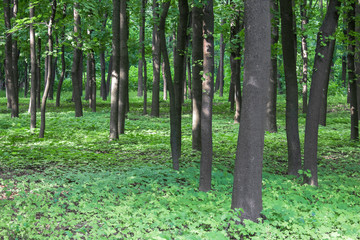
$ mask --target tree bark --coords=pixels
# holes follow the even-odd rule
[[[271,58],[271,45],[270,2],[261,0],[245,0],[244,18],[245,26],[244,78],[243,91],[243,99],[238,141],[234,171],[234,180],[231,209],[236,209],[240,208],[244,211],[241,215],[241,220],[248,219],[255,222],[260,216],[262,208],[262,167],[264,140],[264,130],[265,108],[267,97],[267,89],[269,82]]]
[[[79,40],[81,37],[80,23],[81,24],[80,16],[77,10],[79,8],[79,4],[75,2],[74,9],[74,21],[75,23],[74,28],[74,32],[77,36],[76,38],[77,44],[76,48],[74,50],[73,60],[72,71],[71,70],[72,75],[73,95],[73,99],[75,106],[75,117],[82,117],[83,115],[81,96],[82,90],[80,86],[81,86],[82,81],[81,70],[82,68],[81,63],[82,65],[81,57],[82,53],[81,48],[81,44]]]
[[[307,98],[308,92],[307,88],[308,70],[308,54],[307,37],[306,31],[308,22],[307,9],[307,0],[302,0],[302,3],[300,4],[301,18],[301,27],[302,31],[301,40],[301,47],[303,63],[302,72],[302,94],[303,108],[302,112],[305,113],[307,112]]]
[[[318,186],[317,165],[318,128],[320,107],[322,103],[322,98],[321,93],[324,88],[330,72],[330,67],[334,49],[335,41],[331,39],[336,29],[339,15],[338,10],[340,6],[340,0],[330,0],[325,18],[318,34],[317,41],[312,78],[309,100],[307,117],[306,118],[305,134],[304,153],[304,171],[310,171],[311,175],[310,177],[305,175],[304,178],[305,183]]]
[[[34,27],[32,22],[30,24],[30,52],[31,72],[31,80],[30,101],[30,113],[31,117],[30,122],[30,130],[35,129],[36,127],[36,91],[37,87],[36,74],[37,74],[36,67],[36,53],[35,32]],[[33,21],[34,16],[35,14],[35,10],[32,2],[30,2],[30,9],[29,7],[30,13],[29,12],[31,21]]]
[[[37,40],[38,46],[37,64],[36,62],[37,70],[37,75],[36,73],[37,80],[37,82],[36,87],[37,85],[36,100],[36,104],[37,108],[40,108],[41,100],[40,102],[41,96],[41,63],[41,39],[40,36]]]
[[[19,51],[17,42],[16,38],[12,38],[12,66],[13,78],[14,96],[15,100],[14,104],[16,104],[11,107],[15,108],[14,112],[17,112],[15,117],[20,117],[18,116],[19,112],[19,74],[18,67],[19,55],[20,51]],[[16,20],[18,9],[18,0],[13,0],[13,6],[12,10],[13,18],[15,18]]]
[[[204,58],[203,65],[203,74],[202,93],[201,116],[201,150],[200,173],[199,190],[205,192],[211,190],[211,179],[212,167],[213,153],[212,130],[212,107],[213,101],[214,79],[214,23],[213,0],[207,0],[204,7],[203,30],[204,39],[203,42],[203,54]]]
[[[299,134],[298,121],[298,92],[296,68],[296,49],[294,37],[295,37],[293,25],[293,13],[292,2],[287,0],[280,0],[281,26],[283,57],[285,77],[286,87],[286,132],[287,136],[288,158],[288,174],[297,176],[298,172],[301,168],[301,158]]]
[[[52,2],[52,12],[49,21],[47,25],[48,31],[48,49],[50,54],[46,57],[48,57],[48,69],[45,83],[46,82],[44,91],[41,104],[41,122],[40,129],[39,138],[44,138],[45,130],[45,125],[46,117],[45,119],[46,107],[46,103],[51,83],[50,77],[51,79],[53,68],[52,70],[53,58],[52,54],[53,50],[53,41],[52,37],[53,29],[52,29],[55,17],[56,11],[57,2],[58,1],[54,0]]]
[[[108,66],[107,82],[106,85],[106,95],[108,96],[110,93],[111,87],[112,71],[112,67],[113,57],[111,54]]]
[[[278,44],[279,36],[279,11],[278,0],[271,0],[271,17],[272,21],[271,28],[271,41],[272,49],[271,58],[270,81],[269,87],[267,92],[268,96],[266,107],[265,130],[272,133],[277,132],[277,119],[276,115],[277,105],[276,107],[277,99],[278,77],[278,60],[276,45]]]
[[[201,151],[201,113],[202,91],[202,78],[201,73],[203,70],[203,53],[202,22],[203,21],[202,4],[194,2],[194,5],[192,9],[192,58],[193,65],[192,72],[192,149]]]
[[[351,125],[351,137],[350,135],[351,140],[359,140],[358,112],[359,110],[357,104],[357,82],[358,82],[355,70],[355,57],[354,59],[355,51],[355,18],[356,4],[354,0],[351,4],[351,9],[348,10],[348,28],[349,32],[348,39],[349,44],[348,45],[348,73],[350,89],[350,103]]]
[[[119,109],[118,126],[118,130],[119,134],[124,134],[125,130],[125,115],[127,111],[128,105],[128,91],[129,71],[128,46],[127,48],[128,34],[128,30],[127,7],[127,0],[121,0],[120,3],[120,60],[119,65],[120,63],[119,82],[119,101],[118,105]]]
[[[157,0],[153,0],[153,17],[154,21],[153,30],[152,48],[153,56],[153,82],[152,97],[151,116],[155,117],[159,117],[159,97],[160,77],[160,69],[161,57],[160,50],[161,52],[160,39],[158,25],[159,14],[157,13],[158,9],[158,5]]]
[[[119,98],[119,86],[120,64],[120,1],[113,1],[113,8],[112,29],[113,33],[112,46],[112,65],[111,70],[112,68],[111,81],[111,101],[110,124],[110,140],[114,140],[119,138],[118,125],[118,114],[119,110],[118,106]]]
[[[145,12],[146,4],[146,0],[141,0],[141,8],[140,13],[141,21],[140,19],[139,39],[139,43],[140,47],[139,51],[140,57],[138,63],[138,91],[137,96],[143,96],[144,87],[143,78],[144,80],[143,73],[144,67],[144,63],[143,61],[145,52],[144,48],[145,34],[145,16],[146,18]]]
[[[105,53],[105,47],[101,42],[101,47],[99,57],[100,57],[101,71],[101,81],[100,94],[103,100],[106,101],[107,99],[107,95],[106,88],[107,90],[106,82],[106,78]],[[102,27],[103,31],[105,31],[107,19],[107,14],[104,14],[104,21]]]
[[[12,34],[10,33],[6,33],[5,46],[5,71],[6,85],[8,100],[8,106],[10,106],[11,110],[11,117],[18,117],[19,112],[18,111],[18,105],[16,97],[16,84],[13,71],[13,67],[12,40]],[[11,14],[10,1],[8,0],[4,0],[4,9],[5,27],[7,31],[11,29]]]

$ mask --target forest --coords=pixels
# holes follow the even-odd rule
[[[359,135],[360,100],[360,2],[356,0],[151,0],[2,0],[0,7],[0,239],[360,239],[360,158]]]

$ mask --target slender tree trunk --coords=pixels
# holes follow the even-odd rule
[[[94,51],[93,50],[88,54],[89,74],[89,82],[88,80],[89,87],[88,91],[89,97],[89,106],[92,110],[92,112],[96,112],[96,79],[95,66],[95,62]]]
[[[82,90],[81,86],[82,78],[81,73],[82,73],[81,69],[82,69],[81,63],[82,64],[81,58],[82,52],[80,48],[81,48],[81,44],[79,40],[81,38],[80,21],[80,16],[77,10],[79,8],[79,4],[75,2],[74,9],[74,23],[75,21],[74,29],[74,33],[78,35],[77,39],[77,46],[74,50],[73,59],[73,63],[71,72],[72,74],[73,96],[73,100],[75,105],[75,117],[82,117],[83,115],[81,96]]]
[[[112,46],[112,65],[111,70],[112,68],[111,81],[111,101],[110,124],[110,140],[114,140],[119,138],[118,125],[118,115],[119,110],[118,106],[119,98],[119,86],[120,64],[120,1],[113,1],[113,8],[112,29],[113,33]]]
[[[243,27],[240,23],[240,12],[235,9],[240,8],[235,3],[231,2],[234,11],[236,11],[236,15],[231,24],[230,42],[235,42],[238,44],[231,45],[230,66],[231,66],[231,81],[234,85],[234,102],[236,107],[234,117],[234,123],[240,123],[241,99],[241,47],[238,40],[238,34]]]
[[[53,50],[53,42],[52,35],[53,31],[52,27],[54,22],[56,12],[56,8],[57,4],[56,0],[52,0],[52,11],[48,24],[47,23],[48,29],[48,49],[50,54],[48,56],[48,68],[46,82],[44,91],[41,104],[41,122],[40,129],[39,138],[44,138],[45,130],[45,123],[46,103],[50,87],[51,81],[50,79],[52,75],[52,70],[53,58],[52,54]]]
[[[124,134],[125,130],[125,115],[127,111],[128,105],[128,95],[129,67],[128,46],[127,48],[128,35],[128,31],[127,6],[127,2],[128,1],[124,0],[120,2],[120,61],[119,84],[119,105],[118,103],[119,110],[118,115],[119,113],[118,122],[118,130],[119,134]]]
[[[112,71],[112,65],[113,59],[112,54],[109,61],[108,70],[107,78],[106,89],[106,96],[108,96],[110,92],[111,88]]]
[[[107,97],[106,88],[107,88],[106,83],[106,78],[105,53],[105,46],[101,45],[101,48],[99,56],[100,57],[101,71],[101,81],[100,94],[103,100],[106,101]],[[107,19],[107,14],[104,14],[104,21],[102,27],[103,31],[105,31]]]
[[[50,82],[49,97],[48,95],[49,100],[53,100],[54,90],[54,86],[56,74],[57,62],[58,59],[57,54],[55,58],[53,58],[53,62],[51,66],[48,67],[52,68],[52,72],[51,70],[52,75],[50,77]],[[56,41],[58,44],[58,39],[56,36]]]
[[[356,76],[360,76],[360,39],[357,38],[356,47],[355,62],[355,66]],[[357,101],[358,117],[358,121],[360,118],[360,81],[358,77],[357,80]],[[360,17],[360,3],[356,4],[356,10],[355,15],[356,13],[356,18],[354,19],[359,19]],[[360,32],[360,21],[356,21],[355,24],[355,30],[358,35]]]
[[[154,21],[153,30],[153,41],[152,45],[153,59],[153,80],[152,99],[151,116],[155,117],[159,117],[159,100],[160,70],[161,56],[160,52],[161,48],[160,43],[160,39],[157,21],[158,17],[159,19],[158,9],[158,5],[157,0],[153,0],[153,17]]]
[[[307,117],[306,118],[305,134],[304,153],[304,171],[310,171],[311,175],[310,177],[305,175],[305,182],[311,185],[318,186],[317,167],[317,157],[318,135],[319,112],[322,101],[321,93],[324,88],[330,72],[330,67],[334,49],[335,41],[331,39],[336,29],[339,15],[338,10],[341,2],[338,0],[330,0],[325,18],[318,34],[317,41],[312,78],[309,100]]]
[[[196,150],[201,150],[201,113],[202,91],[202,78],[201,73],[203,70],[203,53],[202,22],[203,21],[202,4],[198,3],[193,5],[192,12],[192,60],[193,64],[192,75],[193,82],[192,80],[192,148]]]
[[[24,97],[27,98],[28,94],[29,87],[28,76],[28,65],[26,61],[24,64]]]
[[[145,53],[143,56],[143,65],[144,69],[143,86],[144,84],[143,89],[144,94],[143,98],[144,96],[143,107],[143,115],[147,115],[147,63],[145,59]]]
[[[356,3],[353,1],[351,4],[351,9],[348,10],[348,27],[349,33],[348,38],[349,42],[348,47],[348,73],[350,89],[350,102],[351,124],[351,140],[359,140],[358,112],[359,110],[357,104],[357,83],[358,81],[355,70],[355,57],[354,59],[355,51],[355,36],[354,38],[355,30],[355,21]]]
[[[5,71],[6,85],[9,105],[11,108],[11,117],[19,117],[18,103],[16,97],[16,84],[13,71],[14,71],[12,57],[13,59],[12,49],[12,34],[10,33],[6,33],[5,48]],[[7,30],[11,30],[11,18],[10,1],[8,0],[4,0],[4,8],[5,26]]]
[[[188,78],[188,86],[187,84],[188,90],[187,90],[188,92],[188,98],[191,99],[192,99],[192,88],[191,90],[192,82],[192,75],[191,62],[191,58],[189,55],[187,58],[187,66],[188,72],[187,70]]]
[[[303,108],[302,112],[305,113],[307,112],[307,97],[308,93],[307,89],[308,69],[308,54],[307,37],[306,30],[308,22],[307,9],[307,0],[302,0],[302,3],[300,4],[301,12],[301,27],[302,31],[301,40],[301,47],[303,63],[302,74],[302,94]]]
[[[61,60],[61,64],[62,68],[60,77],[57,89],[56,102],[56,107],[58,107],[60,106],[60,102],[61,90],[63,82],[65,78],[66,69],[65,54],[65,45],[63,44],[65,40],[65,25],[62,30],[61,36],[60,39],[62,44],[61,45],[61,57],[60,55]],[[67,6],[68,5],[64,4],[63,9],[63,20],[66,16],[66,12]]]
[[[162,70],[160,71],[162,71],[163,83],[163,100],[167,100],[167,93],[168,87],[166,83],[167,81],[165,71],[165,62],[163,59],[162,63],[162,67],[161,65]],[[161,54],[168,54],[167,50],[166,52],[165,52]],[[162,40],[161,43],[159,44],[162,44]],[[166,45],[166,40],[165,43]],[[162,56],[165,57],[164,55]]]
[[[219,96],[222,97],[223,97],[224,78],[224,63],[225,51],[226,43],[225,43],[223,34],[221,32],[220,39],[220,44],[219,42],[220,48],[220,54],[219,65],[218,74],[219,80],[218,80],[215,82],[219,85],[214,89],[219,90]],[[221,25],[225,24],[225,22],[223,19]]]
[[[37,108],[40,108],[41,100],[40,102],[41,96],[41,82],[42,84],[41,77],[41,38],[39,38],[37,39],[38,47],[38,51],[36,67],[37,69],[37,75],[36,73],[37,80],[36,80],[37,82],[36,87],[37,85],[36,100],[36,104]]]
[[[301,168],[301,158],[299,134],[298,121],[298,92],[296,68],[296,51],[293,50],[296,49],[294,37],[293,18],[293,10],[291,1],[285,0],[280,0],[281,24],[282,46],[286,88],[286,130],[287,136],[288,158],[288,174],[297,176],[298,172]]]
[[[30,130],[35,129],[36,127],[36,91],[37,87],[36,74],[37,74],[36,67],[36,50],[35,45],[36,47],[35,38],[35,31],[33,25],[33,23],[30,23],[30,55],[31,61],[30,59],[31,65],[31,80],[30,101],[30,113],[31,117],[30,122]],[[30,13],[30,19],[33,20],[35,14],[35,10],[32,2],[30,2],[30,9],[29,7]]]
[[[245,0],[244,18],[245,28],[245,36],[244,69],[243,99],[241,112],[239,133],[234,172],[234,180],[231,209],[237,209],[241,208],[244,212],[241,215],[241,220],[248,219],[252,221],[257,221],[262,210],[262,167],[264,140],[264,130],[265,108],[267,97],[267,89],[269,82],[271,58],[271,45],[270,2],[261,0]]]
[[[12,57],[13,79],[14,93],[15,101],[13,106],[11,107],[16,109],[13,111],[17,112],[16,116],[14,117],[18,117],[19,111],[19,105],[18,107],[19,101],[19,73],[18,68],[19,54],[20,52],[18,48],[17,40],[14,37],[12,40]],[[13,7],[12,11],[13,15],[13,18],[16,19],[18,10],[18,0],[13,0]]]
[[[143,96],[144,87],[143,78],[143,72],[144,68],[143,67],[144,63],[143,60],[143,56],[145,53],[144,49],[145,33],[145,16],[146,0],[141,0],[141,4],[140,17],[141,15],[139,34],[139,38],[140,50],[139,48],[140,57],[138,63],[138,91],[137,96]]]
[[[213,0],[207,0],[204,7],[203,30],[204,39],[203,44],[203,53],[204,57],[203,66],[203,73],[202,94],[201,117],[201,151],[200,174],[199,190],[206,192],[211,190],[211,180],[212,166],[213,154],[212,131],[212,107],[214,83],[214,23]]]
[[[276,106],[277,101],[278,69],[277,67],[278,63],[278,58],[276,46],[278,44],[279,36],[279,11],[278,0],[271,0],[271,17],[272,21],[271,30],[271,42],[272,48],[271,61],[270,78],[270,82],[269,87],[267,92],[268,96],[266,107],[265,130],[271,132],[277,132],[277,125],[276,120],[277,122],[276,111],[277,107]]]

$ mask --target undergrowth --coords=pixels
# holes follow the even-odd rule
[[[266,133],[265,138],[263,184],[263,213],[265,217],[260,223],[247,222],[243,225],[237,223],[239,212],[230,210],[233,178],[233,170],[239,126],[233,123],[233,114],[225,98],[216,97],[214,106],[213,127],[214,155],[212,190],[206,194],[198,191],[200,153],[191,149],[191,101],[186,100],[183,109],[181,171],[171,170],[168,101],[161,101],[161,117],[156,119],[142,113],[142,99],[131,93],[131,105],[126,124],[126,133],[116,141],[109,142],[109,101],[98,101],[97,112],[93,114],[86,106],[83,118],[75,118],[70,93],[63,95],[62,107],[56,109],[54,101],[48,101],[48,108],[45,139],[38,139],[38,130],[29,131],[28,99],[20,98],[20,119],[11,119],[4,96],[0,100],[0,238],[7,239],[240,239],[240,237],[252,239],[360,239],[360,156],[359,143],[350,141],[350,117],[344,96],[332,96],[329,100],[328,125],[319,129],[319,188],[303,185],[301,179],[286,175],[287,159],[285,124],[285,98],[280,94],[278,108],[278,133]],[[300,139],[304,139],[305,114],[300,114]]]

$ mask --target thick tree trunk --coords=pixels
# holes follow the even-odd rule
[[[271,61],[270,78],[270,82],[269,87],[267,93],[268,97],[266,107],[265,130],[273,133],[277,131],[277,122],[276,111],[277,107],[276,105],[277,101],[278,75],[278,69],[277,67],[278,63],[277,59],[278,59],[276,47],[278,43],[279,37],[279,11],[278,0],[271,0],[271,17],[272,21],[271,30],[271,42],[272,48]]]
[[[153,17],[154,21],[153,30],[152,48],[153,56],[153,82],[152,97],[151,116],[155,117],[159,117],[159,98],[160,78],[160,68],[161,58],[160,49],[161,51],[159,31],[157,22],[159,18],[158,9],[158,5],[157,0],[153,0]]]
[[[212,167],[213,153],[212,130],[212,108],[213,100],[214,78],[214,23],[213,0],[207,0],[204,7],[203,30],[204,39],[203,44],[203,53],[204,57],[203,66],[203,74],[202,93],[201,116],[201,150],[200,173],[199,190],[205,192],[211,190],[211,181]]]
[[[52,34],[53,30],[52,28],[54,21],[56,12],[56,8],[57,4],[56,0],[52,0],[52,12],[49,21],[47,25],[48,29],[48,49],[50,54],[48,56],[48,69],[45,83],[46,82],[44,91],[41,104],[41,122],[40,129],[39,138],[44,138],[45,130],[45,123],[46,103],[51,83],[50,77],[51,79],[53,68],[52,70],[53,58],[52,54],[53,50],[53,43]]]
[[[36,127],[36,91],[37,87],[36,74],[37,74],[36,67],[36,50],[35,45],[36,47],[35,38],[35,31],[33,25],[33,23],[30,23],[30,52],[31,72],[31,80],[30,101],[30,108],[29,106],[31,118],[30,121],[30,130],[35,129]],[[33,5],[31,1],[30,3],[30,9],[29,7],[30,13],[30,19],[33,20],[35,14],[35,10]]]
[[[287,136],[288,158],[288,174],[297,176],[298,172],[301,168],[301,158],[299,134],[298,121],[298,91],[296,69],[296,49],[294,37],[295,37],[293,25],[293,14],[292,3],[287,0],[280,0],[281,26],[283,57],[285,77],[286,87],[286,132]]]
[[[264,140],[264,130],[265,108],[267,97],[267,89],[269,82],[271,58],[271,45],[270,2],[261,0],[245,0],[244,18],[245,26],[244,80],[243,89],[243,99],[238,141],[234,171],[234,180],[231,209],[237,209],[241,208],[244,212],[241,215],[241,220],[248,219],[252,221],[257,221],[262,210],[262,167]]]
[[[330,67],[334,49],[335,41],[331,40],[336,29],[339,15],[338,10],[341,2],[338,0],[330,0],[327,13],[318,34],[316,51],[315,55],[311,86],[309,100],[307,117],[306,118],[305,134],[304,153],[304,171],[310,171],[311,176],[304,175],[306,183],[317,186],[318,184],[317,169],[317,157],[318,135],[319,112],[322,101],[322,97],[321,93],[324,88],[330,72]]]
[[[119,84],[119,106],[118,104],[119,109],[118,126],[118,130],[119,134],[124,134],[125,130],[125,115],[127,111],[128,105],[128,92],[129,70],[129,62],[127,42],[128,40],[128,31],[127,6],[127,2],[128,1],[124,0],[120,2],[120,61]]]
[[[203,70],[202,64],[203,62],[203,52],[202,23],[203,19],[202,12],[202,7],[195,4],[192,9],[192,57],[193,66],[192,71],[192,148],[196,150],[201,150],[201,113],[202,91],[202,78],[201,73]]]
[[[113,1],[113,8],[112,29],[113,33],[112,46],[112,65],[111,67],[112,71],[111,78],[111,101],[110,124],[110,137],[109,135],[110,140],[114,140],[119,138],[118,125],[118,115],[119,110],[118,106],[119,98],[119,92],[120,58],[120,1]]]
[[[74,50],[73,59],[72,71],[71,69],[72,76],[73,94],[73,99],[75,106],[75,117],[79,117],[83,116],[82,103],[81,98],[82,88],[80,87],[82,82],[81,70],[82,68],[81,64],[82,64],[81,58],[82,52],[80,48],[81,48],[81,44],[79,40],[77,38],[78,44],[77,42],[77,46]],[[77,2],[74,6],[74,20],[75,24],[74,29],[74,33],[77,34],[79,39],[81,38],[80,21],[80,16],[77,10],[78,7],[79,9],[79,5]]]
[[[302,94],[303,108],[302,112],[305,113],[307,112],[307,98],[308,92],[307,88],[308,70],[308,54],[307,37],[306,30],[308,22],[307,9],[307,0],[302,0],[302,3],[300,4],[301,12],[301,27],[302,31],[301,40],[301,47],[303,63],[302,72]]]

